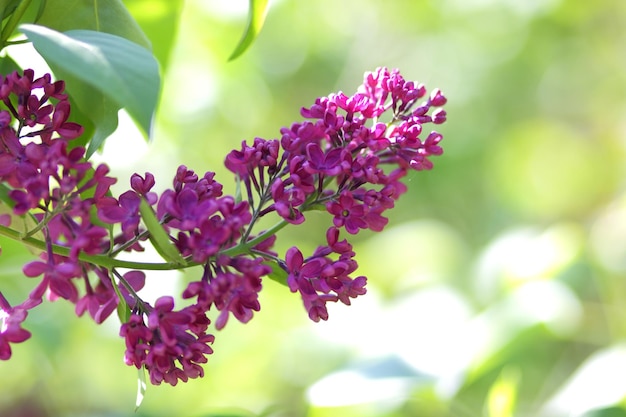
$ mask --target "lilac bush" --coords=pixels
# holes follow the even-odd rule
[[[231,317],[246,324],[261,307],[258,298],[265,276],[280,281],[300,296],[308,316],[313,321],[328,320],[328,302],[346,303],[366,292],[366,277],[358,274],[355,253],[348,239],[362,230],[382,231],[388,222],[385,213],[408,188],[400,181],[411,170],[430,170],[433,165],[429,157],[442,154],[439,132],[422,133],[425,123],[442,124],[446,119],[444,95],[436,89],[428,96],[425,86],[405,80],[398,71],[381,68],[365,74],[364,82],[351,97],[341,92],[317,99],[311,107],[301,109],[302,120],[280,130],[280,139],[257,138],[226,155],[225,165],[238,183],[241,196],[227,196],[211,171],[201,176],[183,165],[177,169],[171,187],[159,194],[152,191],[156,181],[150,172],[131,176],[129,190],[114,198],[109,189],[116,181],[105,164],[95,166],[85,158],[85,148],[75,145],[84,128],[69,120],[70,106],[62,81],[53,82],[48,74],[36,79],[32,70],[1,76],[0,97],[5,109],[0,112],[0,183],[7,209],[0,217],[0,235],[20,241],[41,253],[38,259],[23,266],[24,276],[35,279],[34,289],[22,303],[12,305],[0,291],[0,359],[10,359],[12,345],[27,340],[31,334],[23,326],[29,310],[47,300],[65,299],[75,304],[76,315],[88,314],[99,324],[116,311],[122,322],[120,332],[126,343],[125,363],[148,371],[152,384],[171,384],[202,376],[214,338],[209,325],[220,331]],[[296,244],[282,256],[272,250],[278,229],[305,222],[307,211],[323,208],[330,216],[325,241],[311,254],[303,254]],[[182,294],[185,306],[176,306],[173,295],[164,294],[151,305],[139,295],[150,270],[180,269],[201,266],[202,274],[187,285]],[[118,259],[119,254],[143,250],[150,243],[163,256],[163,263],[143,263]],[[259,219],[274,214],[278,223],[266,230],[258,230]],[[25,230],[18,225],[19,216],[30,219],[33,226]],[[219,312],[212,324],[206,313],[213,308]]]

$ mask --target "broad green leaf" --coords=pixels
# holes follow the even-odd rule
[[[51,65],[51,69],[59,79],[65,80],[67,86],[71,86],[69,93],[69,98],[71,106],[70,120],[77,123],[85,127],[82,136],[70,142],[70,146],[82,146],[87,148],[85,157],[88,159],[99,149],[104,142],[116,129],[118,125],[118,112],[121,107],[100,91],[89,85],[84,83],[68,73],[64,70],[58,69],[56,65]]]
[[[50,65],[77,80],[97,90],[114,103],[126,109],[146,135],[150,134],[152,119],[157,104],[160,82],[158,65],[152,54],[142,47],[123,38],[105,33],[79,30],[62,33],[37,25],[22,25],[21,29],[32,42],[35,48]],[[106,103],[97,103],[102,106],[103,112],[111,111],[111,106]],[[71,85],[68,90],[84,88],[80,85]],[[110,118],[105,118],[108,122],[110,127]],[[89,114],[83,107],[83,113]],[[105,131],[107,126],[100,126]]]
[[[89,30],[108,33],[119,36],[144,47],[150,49],[150,42],[126,8],[121,0],[49,0],[46,4],[42,14],[36,23],[60,32],[64,32],[72,30]]]
[[[273,270],[268,275],[271,279],[283,285],[287,286],[287,281],[288,275],[286,271],[282,268],[275,262],[270,261],[266,261],[262,263],[268,266]]]
[[[184,266],[185,262],[180,253],[170,240],[168,235],[158,220],[154,211],[143,197],[140,206],[140,212],[143,221],[150,233],[150,240],[157,251],[166,261],[178,265]]]
[[[80,124],[83,128],[83,132],[81,136],[72,140],[67,144],[70,149],[79,146],[87,148],[89,141],[93,138],[95,130],[95,125],[91,118],[93,117],[88,108],[85,107],[85,112],[82,111],[83,106],[78,103],[70,92],[66,91],[71,106],[71,110],[69,118],[70,121]],[[67,76],[60,75],[59,71],[54,68],[51,68],[53,73],[60,79],[67,80]],[[80,86],[84,85],[83,83],[79,83]]]
[[[183,4],[183,0],[126,0],[124,3],[141,28],[152,44],[152,52],[161,65],[162,72],[165,72],[168,67],[172,50],[175,42]]]
[[[268,5],[268,0],[249,0],[249,5],[248,21],[246,29],[242,38],[229,59],[232,60],[242,55],[252,43],[258,35],[263,25],[266,16]]]
[[[142,403],[147,389],[145,368],[143,366],[138,369],[138,386],[136,398],[135,409],[135,413]]]
[[[99,149],[104,142],[116,129],[118,125],[118,112],[120,107],[108,97],[98,90],[88,85],[77,83],[78,88],[72,88],[71,93],[72,98],[81,110],[82,114],[87,117],[93,126],[93,130],[89,138],[89,144],[87,148],[85,157],[88,159]],[[65,77],[66,81],[71,77]]]

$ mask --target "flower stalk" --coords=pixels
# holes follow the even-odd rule
[[[203,365],[213,352],[211,326],[220,331],[232,317],[245,324],[261,309],[259,295],[264,277],[271,276],[299,295],[311,321],[328,320],[328,303],[340,302],[347,305],[366,292],[367,277],[357,274],[356,254],[347,238],[363,230],[382,231],[388,222],[385,214],[407,189],[401,180],[410,171],[432,169],[431,157],[442,154],[441,135],[434,131],[422,138],[423,125],[445,122],[445,98],[437,89],[427,96],[424,86],[405,80],[398,71],[381,68],[366,74],[362,85],[352,97],[339,93],[317,99],[311,107],[301,109],[302,120],[280,130],[280,139],[257,138],[226,155],[225,164],[239,186],[236,196],[224,195],[212,171],[200,176],[185,166],[177,168],[171,187],[159,194],[152,191],[156,181],[151,173],[131,175],[129,190],[114,198],[109,188],[116,182],[105,164],[95,166],[85,158],[85,148],[69,144],[83,133],[83,127],[68,120],[70,110],[62,81],[52,82],[49,74],[36,79],[32,70],[0,76],[0,101],[7,108],[0,111],[0,197],[16,216],[31,216],[38,224],[25,234],[10,227],[11,216],[0,214],[0,235],[39,251],[39,258],[23,266],[24,276],[39,282],[23,302],[13,307],[0,292],[0,309],[6,325],[0,332],[0,359],[11,357],[11,344],[25,341],[31,334],[22,327],[28,311],[47,299],[64,299],[76,305],[77,316],[87,313],[99,324],[117,310],[126,347],[125,363],[148,371],[152,384],[183,382],[204,375]],[[330,216],[325,238],[312,254],[305,255],[295,244],[282,256],[272,249],[281,228],[305,223],[307,212],[320,209]],[[172,295],[164,294],[151,304],[140,295],[149,271],[185,269],[202,265],[202,275],[188,282],[183,292],[184,306],[176,306]],[[143,250],[152,244],[164,261],[154,263],[117,259]],[[260,218],[274,215],[278,221],[267,230],[257,230]],[[380,116],[391,110],[389,123],[379,123]],[[218,312],[214,323],[206,316],[210,308]],[[25,125],[32,129],[28,134],[21,132]]]

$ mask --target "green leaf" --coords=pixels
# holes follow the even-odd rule
[[[242,184],[241,178],[237,175],[235,180],[236,182],[235,197],[235,201],[236,203],[240,203],[242,201],[242,197],[241,182]]]
[[[131,315],[131,311],[125,299],[122,295],[120,290],[118,284],[112,275],[110,278],[115,292],[117,296],[119,301],[117,307],[117,311],[118,317],[121,323],[127,323]]]
[[[282,268],[275,262],[269,261],[262,262],[273,270],[268,274],[269,278],[283,285],[287,286],[287,280],[288,276],[287,272]]]
[[[54,0],[47,2],[40,17],[35,23],[63,33],[72,30],[88,30],[107,33],[119,36],[150,50],[151,46],[149,41],[137,23],[126,8],[121,0]]]
[[[20,0],[0,0],[0,21],[3,20],[14,12]]]
[[[124,3],[145,34],[152,43],[152,52],[161,65],[161,68],[164,74],[168,67],[172,50],[175,42],[183,4],[183,0],[126,0]]]
[[[252,43],[258,35],[264,23],[268,6],[268,0],[249,0],[249,6],[248,21],[246,29],[242,38],[229,59],[229,61],[233,60],[243,54]]]
[[[135,409],[135,413],[142,403],[147,389],[146,378],[145,368],[143,366],[138,369],[138,386],[136,398]]]
[[[157,251],[166,261],[180,266],[185,265],[185,261],[178,250],[169,239],[169,236],[158,220],[154,211],[147,201],[143,197],[140,204],[140,212],[143,221],[150,233],[150,240]]]
[[[518,368],[504,368],[497,379],[491,387],[488,393],[487,400],[488,417],[513,417],[518,389],[520,376]]]
[[[78,80],[73,76],[53,65],[52,64],[51,68],[58,78],[66,81],[66,85],[72,86],[69,96],[71,106],[71,120],[82,125],[84,129],[83,135],[79,138],[70,142],[71,146],[82,146],[87,147],[85,158],[88,159],[101,147],[104,142],[116,129],[118,125],[118,113],[120,106],[114,102],[100,91]]]
[[[4,57],[0,57],[0,74],[5,75],[7,75],[15,71],[22,72],[22,70],[19,66],[11,57],[7,56],[2,56]]]
[[[19,0],[4,5],[2,12],[3,25],[0,34],[0,48],[7,46],[7,41],[15,34],[16,29],[20,23],[28,23],[36,21],[41,15],[46,3],[46,0]]]
[[[146,135],[150,134],[153,115],[157,104],[160,82],[158,65],[152,54],[142,47],[123,38],[105,33],[81,30],[62,33],[37,25],[22,25],[21,29],[32,42],[35,48],[49,64],[66,75],[73,76],[75,85],[70,86],[70,91],[76,89],[75,95],[89,96],[88,86],[98,91],[113,103],[126,109]],[[104,117],[105,122],[96,123],[96,134],[110,129],[112,122],[110,117]],[[107,102],[99,102],[102,114],[112,114],[112,105]],[[83,113],[88,114],[85,108],[81,107]]]

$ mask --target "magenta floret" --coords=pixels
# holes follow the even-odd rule
[[[446,122],[445,97],[437,88],[428,95],[425,86],[404,79],[397,70],[382,68],[365,74],[363,83],[353,96],[341,92],[317,99],[311,107],[300,109],[305,120],[281,129],[279,139],[255,138],[250,146],[245,142],[226,156],[225,165],[236,177],[240,190],[237,196],[226,195],[212,171],[200,176],[182,164],[176,171],[171,187],[156,194],[154,174],[132,175],[129,190],[114,198],[109,189],[116,181],[105,164],[95,166],[84,158],[85,149],[70,142],[81,135],[84,128],[70,121],[70,106],[61,81],[52,82],[49,74],[36,79],[32,70],[0,77],[0,98],[5,108],[0,111],[0,178],[13,209],[12,216],[28,215],[40,223],[27,233],[28,238],[39,243],[40,259],[24,265],[23,275],[39,280],[25,301],[13,308],[0,292],[0,360],[11,357],[11,344],[25,341],[31,334],[22,327],[28,311],[47,299],[65,299],[75,304],[76,315],[87,313],[99,324],[116,311],[123,321],[119,333],[126,343],[125,363],[148,371],[152,384],[182,382],[205,375],[202,366],[213,351],[214,335],[208,332],[212,324],[220,331],[232,317],[246,324],[261,307],[258,297],[267,275],[286,284],[291,292],[298,293],[311,321],[328,320],[328,302],[346,303],[366,292],[367,277],[358,275],[354,249],[343,234],[354,235],[363,230],[381,231],[389,223],[385,213],[408,188],[400,181],[411,170],[431,170],[433,156],[442,155],[441,134],[434,130],[424,138],[423,125]],[[283,261],[273,249],[277,231],[287,224],[299,225],[306,220],[306,212],[315,209],[325,210],[329,214],[325,243],[307,257],[296,245],[287,250]],[[181,297],[186,304],[178,309],[173,295],[162,295],[152,305],[138,294],[145,284],[146,270],[184,268],[198,266],[202,272],[198,279],[189,281]],[[174,249],[178,258],[162,250],[165,263],[155,265],[117,260],[119,253],[142,251],[149,238],[158,249]],[[279,224],[267,230],[255,231],[260,219],[271,214],[278,216]],[[146,204],[156,215],[159,226],[144,221]],[[9,231],[13,218],[2,213],[0,227]],[[155,227],[163,228],[165,242],[154,237]],[[217,312],[214,324],[207,315],[212,308]]]

